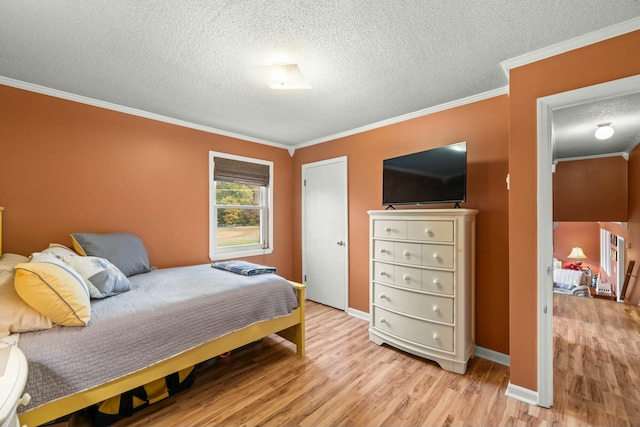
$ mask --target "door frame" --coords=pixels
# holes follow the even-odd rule
[[[627,94],[640,91],[640,74],[574,90],[538,98],[537,105],[537,206],[537,252],[538,302],[537,309],[538,313],[537,338],[538,347],[537,364],[537,405],[549,408],[553,403],[553,333],[552,328],[553,312],[552,267],[551,263],[553,256],[553,222],[552,149],[552,113],[554,109]]]
[[[349,218],[348,193],[348,156],[342,156],[334,158],[303,164],[301,166],[301,183],[302,195],[301,200],[302,228],[301,232],[302,236],[302,275],[303,283],[305,282],[304,278],[306,273],[306,214],[305,210],[306,202],[306,192],[304,182],[306,176],[306,172],[308,168],[321,166],[336,163],[342,163],[342,172],[344,176],[345,187],[343,193],[345,210],[344,213],[344,262],[345,267],[344,280],[344,302],[345,312],[349,311],[349,236],[348,232],[349,228],[348,223]]]
[[[624,301],[624,295],[621,295],[621,289],[625,279],[626,273],[626,243],[624,237],[620,236],[617,236],[617,256],[616,269],[617,267],[616,276],[616,301],[620,302]]]

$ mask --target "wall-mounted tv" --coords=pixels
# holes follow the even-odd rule
[[[458,143],[393,158],[383,160],[383,205],[390,206],[394,205],[448,203],[452,202],[456,204],[466,201],[466,189],[467,155],[466,142]]]

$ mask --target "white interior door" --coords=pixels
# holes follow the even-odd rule
[[[303,268],[303,281],[307,286],[306,294],[308,299],[343,310],[347,307],[348,248],[347,235],[347,157],[338,158],[302,165],[302,202],[303,250],[302,254]]]

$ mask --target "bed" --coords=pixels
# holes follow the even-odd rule
[[[18,346],[25,353],[29,366],[29,374],[25,391],[33,397],[29,405],[18,409],[20,424],[31,426],[41,425],[139,386],[276,333],[296,345],[296,353],[303,357],[305,335],[304,316],[305,286],[284,279],[274,274],[261,274],[246,276],[214,268],[209,264],[154,270],[129,277],[131,288],[126,292],[103,299],[91,300],[91,319],[85,327],[56,326],[45,330],[19,334]],[[2,211],[0,207],[0,239],[2,226]]]

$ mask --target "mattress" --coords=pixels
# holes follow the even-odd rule
[[[288,315],[298,306],[296,289],[286,280],[275,274],[245,276],[213,268],[209,264],[162,269],[130,277],[131,291],[104,299],[92,300],[92,317],[86,327],[67,327],[57,326],[48,330],[21,334],[18,345],[24,353],[28,362],[29,372],[25,390],[32,398],[28,406],[18,409],[22,412],[137,371],[186,351],[206,342],[258,322]]]

